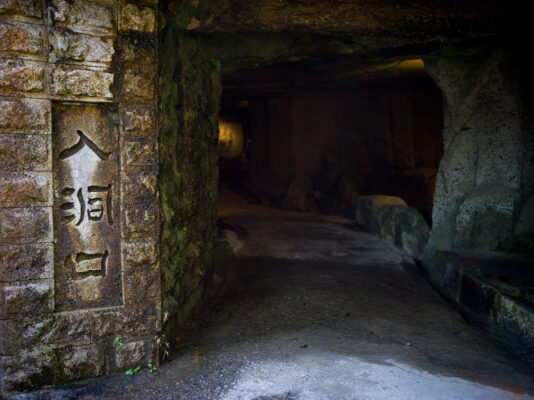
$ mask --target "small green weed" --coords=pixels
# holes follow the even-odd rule
[[[133,375],[138,372],[141,368],[141,367],[139,364],[138,366],[132,369],[128,369],[125,373],[127,375]]]

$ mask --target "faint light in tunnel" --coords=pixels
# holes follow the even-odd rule
[[[220,120],[219,125],[219,150],[221,158],[235,158],[240,157],[243,151],[244,143],[244,134],[243,125],[238,122]]]

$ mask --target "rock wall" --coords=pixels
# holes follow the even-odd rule
[[[340,214],[353,217],[354,209],[353,201],[357,195],[383,194],[400,196],[430,220],[434,180],[442,150],[441,125],[441,95],[428,77],[423,83],[409,83],[324,92],[308,92],[301,95],[281,98],[257,99],[250,100],[250,181],[266,193],[266,200],[277,205],[295,209]]]
[[[130,1],[94,0],[0,1],[0,391],[4,395],[45,385],[80,379],[158,362],[156,336],[160,328],[160,305],[158,155],[156,108],[157,50],[157,0]]]
[[[514,73],[514,64],[522,61],[498,51],[469,56],[444,57],[426,62],[429,72],[443,92],[444,104],[444,153],[437,178],[433,216],[434,226],[429,244],[426,250],[428,260],[436,249],[478,249],[508,251],[532,251],[534,244],[532,209],[532,200],[534,181],[534,138],[531,120],[532,109],[527,108],[522,94],[525,90],[524,82],[518,81],[518,75]]]
[[[220,67],[216,60],[209,60],[194,38],[183,33],[179,25],[169,20],[161,32],[161,70],[160,75],[161,97],[160,105],[161,119],[160,144],[161,151],[160,186],[163,222],[161,243],[162,255],[162,281],[164,326],[167,337],[174,338],[174,334],[201,301],[205,283],[213,262],[213,252],[217,237],[216,218],[217,187],[218,181],[218,119],[221,90]]]

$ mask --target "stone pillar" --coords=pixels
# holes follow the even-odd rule
[[[130,1],[98,0],[1,0],[0,5],[0,382],[2,395],[41,386],[90,377],[158,361],[156,338],[160,323],[159,219],[157,118],[157,0]]]
[[[443,92],[444,108],[444,153],[438,173],[434,201],[432,235],[426,250],[426,258],[431,257],[436,249],[450,249],[523,250],[521,240],[515,234],[522,209],[533,192],[534,182],[534,136],[521,100],[517,85],[509,71],[510,65],[509,57],[499,51],[490,54],[467,57],[444,57],[437,60],[424,60],[428,71]]]

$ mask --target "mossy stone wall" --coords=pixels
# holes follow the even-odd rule
[[[160,186],[162,213],[161,258],[164,331],[171,339],[177,328],[182,325],[201,301],[206,277],[212,263],[216,234],[216,208],[218,173],[217,160],[218,118],[221,90],[220,68],[217,61],[208,59],[194,37],[182,32],[180,26],[169,20],[161,31],[160,76]]]

